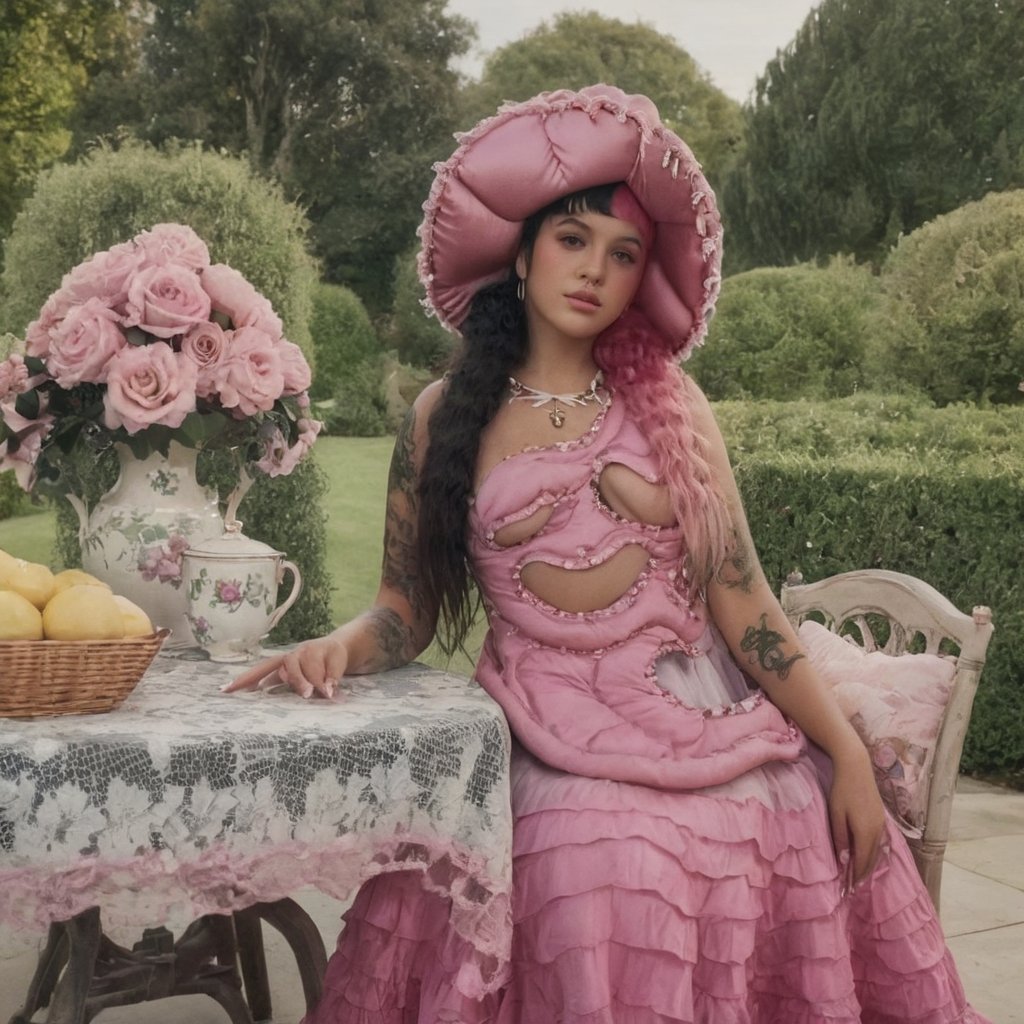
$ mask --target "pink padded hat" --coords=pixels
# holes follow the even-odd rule
[[[507,276],[518,252],[524,219],[561,197],[597,185],[625,181],[655,226],[655,237],[642,282],[633,303],[684,358],[702,341],[720,284],[722,230],[714,195],[689,147],[661,123],[656,106],[643,95],[627,95],[614,86],[596,85],[581,90],[548,92],[522,103],[508,104],[467,133],[456,136],[460,146],[448,161],[435,165],[436,177],[424,209],[418,267],[430,307],[445,326],[457,332],[476,291]]]

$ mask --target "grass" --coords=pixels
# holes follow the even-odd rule
[[[342,438],[328,437],[319,439],[314,449],[315,457],[330,482],[325,499],[328,568],[334,583],[331,606],[334,619],[340,623],[353,617],[370,605],[378,588],[382,548],[387,477],[393,438]],[[53,564],[55,514],[51,509],[0,521],[0,548],[17,557],[49,565],[56,570],[64,567]],[[473,659],[460,654],[449,661],[435,644],[420,659],[430,664],[466,674],[471,673]],[[482,641],[484,629],[481,623],[466,644],[475,657]],[[244,520],[244,503],[239,517]]]

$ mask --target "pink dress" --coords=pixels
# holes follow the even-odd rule
[[[483,481],[470,516],[472,554],[491,623],[476,678],[503,707],[518,743],[513,756],[513,951],[508,983],[482,998],[463,983],[459,968],[470,952],[449,926],[445,899],[424,891],[412,873],[378,877],[364,886],[349,912],[326,978],[324,998],[306,1024],[678,1024],[986,1024],[968,1005],[930,902],[902,836],[890,821],[887,848],[871,877],[846,899],[830,838],[826,802],[828,761],[809,752],[801,735],[744,675],[674,569],[682,540],[678,528],[635,523],[616,514],[603,502],[598,484],[604,466],[621,463],[653,483],[656,463],[646,440],[613,401],[581,438],[516,454],[500,463]],[[522,568],[536,560],[575,570],[601,563],[628,544],[645,548],[648,563],[626,593],[597,612],[569,613],[545,603],[522,584]],[[509,547],[495,541],[504,526],[529,521],[535,532]]]

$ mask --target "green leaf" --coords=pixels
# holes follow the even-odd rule
[[[134,346],[143,346],[148,344],[153,340],[152,336],[136,326],[125,329],[124,335],[128,343]]]
[[[37,419],[40,409],[40,401],[38,392],[34,389],[18,395],[15,401],[15,411],[20,415],[28,419]]]
[[[44,362],[41,358],[34,356],[25,356],[24,361],[25,367],[31,375],[42,373],[46,371],[46,366]]]
[[[218,310],[213,310],[211,313],[211,320],[218,324],[222,329],[227,330],[232,329],[232,321],[228,315]]]

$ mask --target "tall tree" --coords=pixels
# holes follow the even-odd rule
[[[90,76],[121,51],[128,32],[134,5],[118,0],[6,0],[0,8],[0,234],[5,236],[38,171],[64,155],[72,141],[71,117]]]
[[[729,163],[742,135],[742,118],[739,105],[724,94],[673,39],[642,23],[629,24],[594,13],[562,13],[520,39],[492,52],[485,64],[480,81],[466,88],[464,100],[467,120],[491,114],[503,100],[524,100],[544,90],[579,88],[599,82],[613,84],[629,93],[642,93],[654,100],[665,123],[685,140],[703,165],[713,185]]]
[[[901,234],[984,193],[1024,185],[1024,5],[1006,0],[826,0],[809,16],[791,44],[766,66],[746,115],[745,151],[726,179],[723,193],[734,265],[781,264],[843,250],[876,261]]]
[[[147,140],[159,143],[171,137],[195,138],[229,151],[246,153],[256,169],[281,181],[289,195],[307,207],[313,226],[313,240],[328,278],[350,284],[375,311],[388,305],[394,257],[409,244],[429,182],[431,162],[442,152],[454,124],[458,79],[449,62],[468,47],[473,32],[468,22],[445,12],[445,0],[160,0],[144,45],[143,71],[131,91],[144,98],[132,127]]]

